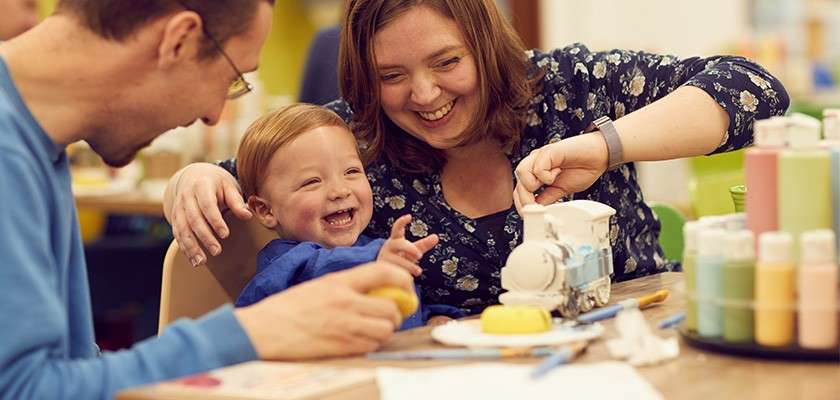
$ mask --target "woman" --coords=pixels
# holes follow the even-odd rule
[[[663,258],[657,242],[659,223],[643,200],[632,161],[659,160],[729,151],[750,145],[752,121],[784,113],[789,102],[783,86],[758,65],[739,57],[692,58],[679,61],[676,57],[626,51],[592,52],[580,44],[547,53],[527,51],[491,0],[353,0],[347,4],[340,53],[340,83],[344,99],[328,106],[351,122],[355,132],[366,145],[375,209],[367,234],[385,238],[396,216],[411,212],[410,241],[436,232],[442,241],[421,262],[424,301],[454,305],[474,314],[496,301],[501,289],[499,275],[509,253],[521,240],[522,222],[514,206],[536,201],[547,204],[563,197],[601,201],[618,210],[610,228],[617,281],[675,268]],[[221,250],[214,234],[227,235],[218,204],[232,208],[240,218],[249,218],[234,178],[214,165],[204,164],[187,167],[174,177],[167,191],[165,208],[180,246],[198,265],[204,260],[199,241],[214,255]],[[586,133],[602,115],[614,120],[599,131]]]

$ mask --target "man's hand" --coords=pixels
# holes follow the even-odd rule
[[[188,258],[194,267],[203,264],[207,258],[204,249],[214,256],[220,254],[222,250],[221,245],[217,238],[225,238],[230,234],[222,216],[222,210],[229,209],[239,218],[245,220],[251,218],[252,214],[243,200],[240,188],[235,178],[219,166],[207,163],[190,164],[174,175],[170,180],[164,195],[164,212],[167,219],[172,226],[174,236],[181,250]]]
[[[413,243],[405,238],[405,229],[411,221],[411,215],[403,215],[393,223],[390,239],[386,240],[379,252],[377,259],[379,261],[386,261],[397,265],[403,268],[414,276],[419,276],[423,271],[417,264],[425,253],[431,249],[438,243],[439,239],[435,233]]]
[[[271,360],[293,360],[353,355],[373,351],[392,335],[402,319],[395,301],[366,295],[370,290],[386,286],[396,286],[413,294],[414,290],[411,276],[404,270],[389,263],[377,261],[322,277],[293,287],[248,307],[237,309],[235,313],[252,342],[260,359]]]

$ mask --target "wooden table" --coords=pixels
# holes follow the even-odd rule
[[[803,399],[840,399],[840,365],[829,363],[774,361],[724,355],[700,351],[681,342],[680,354],[678,358],[657,366],[639,367],[638,371],[668,399]],[[644,314],[649,322],[654,323],[683,309],[684,303],[681,294],[675,292],[682,279],[681,273],[664,273],[614,285],[611,303],[664,288],[671,289],[672,297],[662,304],[645,310]],[[430,339],[430,328],[420,328],[396,334],[382,349],[388,351],[442,347]],[[410,361],[392,362],[375,361],[360,357],[321,361],[322,364],[361,367],[393,366],[407,368],[415,368],[466,363],[466,361]],[[327,397],[325,399],[378,399],[378,388],[372,383]],[[586,353],[577,359],[574,363],[586,363],[610,360],[604,340],[598,340],[590,345]],[[132,400],[168,398],[165,394],[151,387],[124,391],[117,398],[123,400]],[[606,329],[605,338],[611,338],[616,336],[612,320],[604,321]],[[523,358],[511,361],[522,363],[536,363],[536,359]]]
[[[96,196],[90,196],[78,195],[74,196],[78,207],[84,209],[99,211],[105,213],[134,214],[138,214],[163,217],[163,207],[160,199],[147,196],[138,190],[130,193]]]

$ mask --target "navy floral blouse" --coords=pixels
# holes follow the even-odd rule
[[[752,124],[754,120],[784,114],[790,100],[781,83],[758,65],[741,57],[720,57],[679,59],[673,56],[618,50],[591,53],[584,45],[576,44],[547,53],[534,50],[527,53],[530,61],[544,72],[541,90],[531,101],[528,124],[519,145],[507,156],[514,167],[532,151],[546,144],[582,133],[596,118],[605,115],[617,119],[656,100],[683,85],[702,88],[729,114],[730,124],[723,141],[714,153],[739,149],[752,143]],[[515,208],[476,219],[468,218],[449,206],[444,198],[439,171],[430,175],[404,173],[391,166],[384,156],[366,168],[373,190],[374,214],[366,233],[375,237],[387,237],[394,220],[407,212],[413,216],[406,238],[414,241],[433,233],[440,235],[440,243],[425,255],[420,264],[424,271],[418,280],[424,302],[457,306],[472,314],[478,313],[487,306],[498,303],[498,296],[501,292],[500,271],[512,249],[522,241],[522,221]],[[679,265],[664,259],[657,240],[660,224],[644,201],[633,164],[627,164],[602,176],[588,189],[568,198],[596,200],[615,208],[618,212],[611,222],[610,236],[614,259],[614,281],[620,281],[655,273],[679,269]],[[336,101],[327,106],[348,121],[352,120],[352,112],[344,101]],[[233,161],[229,160],[222,164],[233,173]]]

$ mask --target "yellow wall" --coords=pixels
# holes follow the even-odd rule
[[[38,0],[38,4],[39,14],[41,18],[43,18],[50,14],[54,8],[56,0]]]
[[[297,1],[278,1],[275,6],[273,25],[269,38],[263,49],[260,67],[260,77],[269,95],[290,95],[297,99],[301,79],[309,44],[315,32],[315,28],[305,14],[303,9]]]
[[[260,77],[269,95],[288,95],[297,98],[301,79],[309,44],[315,32],[315,28],[308,18],[298,1],[279,1],[275,6],[273,27],[268,40],[264,46],[260,64]],[[49,15],[54,8],[57,0],[39,0],[39,9],[42,17]]]

